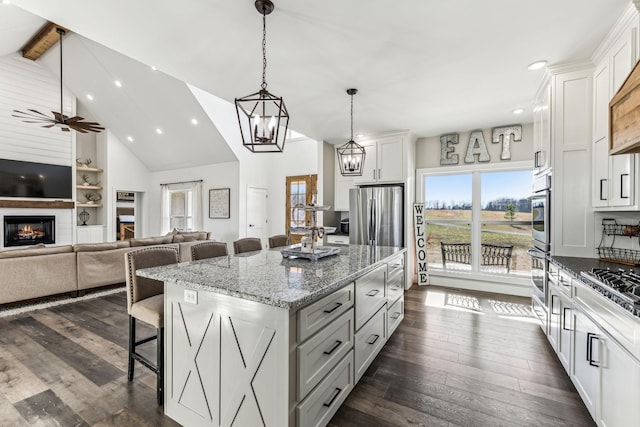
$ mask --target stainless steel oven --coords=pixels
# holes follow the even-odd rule
[[[551,195],[551,174],[545,174],[534,177],[533,186],[533,193],[531,197],[532,213],[532,246],[527,253],[531,258],[532,304],[532,309],[540,321],[542,328],[546,331],[547,326],[548,312],[547,303],[549,298],[548,291],[548,281],[547,274],[549,267],[548,255],[550,255],[551,243],[550,223]]]
[[[533,193],[530,198],[531,202],[532,216],[532,231],[533,245],[544,252],[549,253],[551,248],[550,218],[551,180],[551,174],[546,174],[535,177],[533,183]]]

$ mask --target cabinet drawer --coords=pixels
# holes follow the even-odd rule
[[[303,344],[297,347],[297,357],[299,373],[298,378],[298,399],[301,399],[313,389],[322,379],[353,347],[353,336],[354,326],[353,322],[354,310],[350,309]]]
[[[308,396],[296,407],[297,423],[298,427],[307,427],[326,426],[352,389],[355,382],[353,377],[354,367],[354,352],[352,349]]]
[[[364,325],[362,329],[355,334],[355,362],[356,372],[355,376],[357,382],[359,380],[376,356],[386,341],[386,308],[383,307]]]
[[[328,235],[327,238],[327,244],[350,245],[349,244],[349,236],[347,235]]]
[[[298,341],[302,342],[348,310],[354,303],[354,285],[350,284],[298,311],[297,315],[298,331]]]
[[[356,330],[360,329],[379,308],[386,303],[385,280],[387,266],[383,265],[365,275],[356,281],[355,285],[356,289],[355,303],[356,307],[355,313],[356,319],[355,324]]]
[[[404,298],[401,298],[388,308],[387,313],[387,339],[392,335],[395,330],[404,318]]]
[[[392,271],[390,271],[388,275],[387,282],[387,303],[388,305],[392,304],[396,301],[403,295],[404,291],[404,269]]]

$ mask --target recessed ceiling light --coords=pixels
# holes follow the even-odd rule
[[[514,114],[518,115],[523,113],[525,110],[522,108],[518,108],[513,110],[513,114]]]
[[[528,70],[538,70],[543,68],[549,63],[545,60],[541,60],[533,63],[528,66]]]
[[[193,125],[197,125],[198,124],[198,120],[196,118],[192,118],[191,121],[191,122]]]
[[[154,66],[150,66],[150,67],[153,71],[157,71],[157,68]]]
[[[114,82],[115,86],[119,87],[120,88],[122,87],[122,83],[118,80],[115,80]]]
[[[133,142],[134,140],[132,136],[127,136],[127,140],[130,142]]]
[[[87,94],[86,96],[88,100],[93,101],[94,99],[93,95],[91,94]]]
[[[364,134],[363,133],[360,133],[356,134],[356,138],[357,136],[359,138],[364,136]]]
[[[163,133],[162,129],[158,128],[156,128],[156,133],[160,135]]]
[[[2,0],[2,3],[6,5],[10,5],[11,3],[11,1],[9,0]]]

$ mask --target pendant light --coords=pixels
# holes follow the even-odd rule
[[[60,112],[53,112],[53,118],[34,109],[27,109],[27,113],[18,110],[14,110],[13,117],[19,118],[28,123],[42,124],[43,128],[59,127],[61,131],[68,132],[72,130],[82,133],[94,132],[98,133],[106,129],[98,123],[94,122],[85,122],[83,117],[78,116],[70,117],[63,114],[63,77],[62,54],[62,39],[65,34],[65,30],[59,27],[55,30],[59,35],[60,67]]]
[[[347,94],[351,96],[351,136],[349,141],[345,144],[337,148],[338,162],[343,176],[362,176],[366,152],[364,148],[353,140],[353,96],[357,93],[357,89],[347,89]]]
[[[288,125],[289,116],[282,98],[272,94],[267,90],[266,75],[266,18],[274,9],[274,3],[269,0],[256,0],[254,5],[263,18],[263,36],[262,43],[263,65],[261,89],[257,92],[241,98],[236,98],[235,102],[242,140],[245,147],[254,153],[273,152],[283,152]]]

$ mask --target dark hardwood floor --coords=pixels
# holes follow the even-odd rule
[[[588,426],[595,425],[538,326],[531,316],[527,299],[501,295],[476,293],[434,287],[422,288],[415,286],[405,294],[406,318],[332,420],[331,426]],[[138,364],[135,379],[131,384],[126,381],[127,345],[127,320],[124,292],[8,317],[0,318],[0,426],[176,426],[155,403],[155,375]],[[154,344],[150,342],[149,355],[153,356]]]

